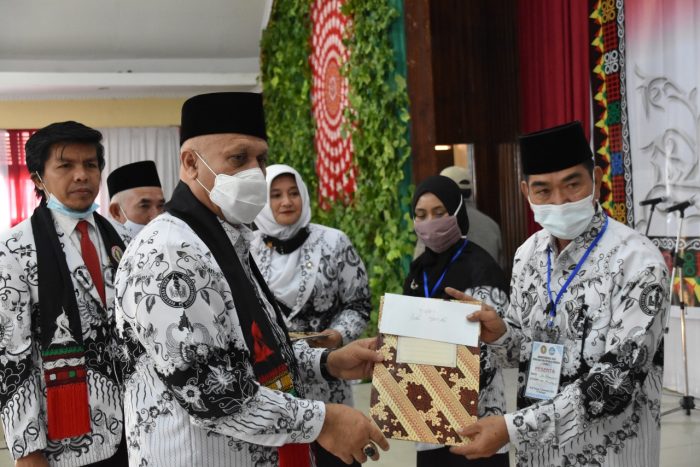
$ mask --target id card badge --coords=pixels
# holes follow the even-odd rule
[[[532,346],[531,358],[527,384],[525,391],[525,397],[534,399],[547,400],[552,399],[559,391],[559,383],[563,359],[564,345],[533,341]]]

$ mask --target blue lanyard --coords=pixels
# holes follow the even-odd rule
[[[563,286],[558,293],[555,300],[553,298],[551,288],[551,247],[547,246],[547,290],[550,301],[549,308],[549,316],[547,326],[551,328],[556,314],[556,307],[564,293],[574,278],[577,274],[591,252],[595,247],[607,229],[608,221],[607,215],[603,214],[605,217],[605,222],[595,238],[576,265],[573,271],[565,282]]]
[[[437,282],[429,293],[428,282],[427,272],[423,271],[424,292],[426,298],[432,298],[438,289],[442,282],[447,272],[451,266],[461,254],[468,242],[466,238],[462,245],[452,257],[449,263],[443,271]]]

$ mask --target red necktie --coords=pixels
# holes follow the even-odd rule
[[[80,241],[82,256],[85,264],[92,278],[94,284],[102,301],[103,305],[106,305],[106,301],[104,283],[100,265],[99,257],[96,249],[88,234],[88,221],[82,220],[78,222],[76,229],[80,232],[81,237]]]

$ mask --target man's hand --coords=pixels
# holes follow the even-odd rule
[[[327,370],[333,377],[343,379],[362,379],[371,377],[373,369],[374,363],[383,361],[383,356],[376,352],[376,338],[367,338],[354,341],[339,349],[333,351],[328,355],[327,366]]]
[[[323,332],[324,336],[318,337],[313,339],[309,339],[309,346],[314,347],[326,348],[333,349],[339,348],[342,344],[343,340],[342,334],[338,331],[334,329],[328,329]]]
[[[30,454],[26,456],[20,458],[15,461],[15,467],[49,467],[49,464],[47,460],[42,451],[35,451]]]
[[[360,463],[364,463],[368,459],[363,450],[364,446],[371,442],[380,447],[386,452],[389,448],[389,444],[377,426],[367,417],[356,409],[340,404],[326,404],[326,413],[322,429],[316,441],[325,449],[349,465],[355,460]],[[375,448],[376,454],[371,459],[377,462],[380,453]]]
[[[480,337],[483,342],[489,344],[495,341],[505,334],[506,330],[506,326],[504,321],[498,314],[494,308],[482,302],[482,306],[480,310],[469,315],[467,319],[472,322],[477,321],[481,321],[481,332]],[[479,301],[472,297],[451,287],[446,287],[444,292],[456,299],[460,300]]]
[[[468,444],[460,446],[454,446],[449,449],[451,453],[464,456],[469,459],[474,459],[492,456],[509,441],[509,436],[505,420],[503,416],[490,416],[478,420],[476,423],[462,430],[457,430],[461,435],[469,437],[472,441]]]

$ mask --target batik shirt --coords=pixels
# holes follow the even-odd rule
[[[71,467],[88,465],[113,456],[122,438],[123,426],[122,401],[118,378],[120,352],[116,341],[114,317],[114,276],[110,261],[91,215],[88,219],[90,236],[99,254],[103,273],[107,305],[104,307],[81,255],[79,234],[75,230],[78,220],[52,211],[52,216],[73,282],[82,328],[91,422],[91,432],[81,436],[56,441],[47,439],[46,404],[46,388],[39,345],[40,341],[39,291],[36,246],[30,218],[0,234],[0,414],[9,451],[14,460],[42,450],[50,466]],[[124,227],[114,227],[127,244],[130,239]]]
[[[338,230],[315,224],[308,224],[309,236],[301,247],[298,273],[301,278],[296,302],[284,318],[290,331],[311,331],[318,332],[328,329],[334,329],[342,335],[344,345],[358,338],[366,328],[371,310],[371,304],[367,273],[362,260],[346,235]],[[352,405],[352,393],[349,384],[341,379],[308,384],[307,396],[321,401]],[[271,272],[271,256],[279,253],[265,245],[260,234],[256,233],[252,246],[252,253],[264,278],[269,279]]]
[[[601,239],[561,297],[552,328],[548,328],[547,257],[551,250],[551,287],[553,295],[557,294],[604,224],[606,215],[598,208],[586,231],[558,253],[553,237],[545,231],[540,231],[527,240],[516,253],[513,269],[510,304],[506,317],[507,333],[491,346],[501,365],[519,365],[518,411],[505,416],[510,439],[516,448],[519,466],[596,465],[638,467],[659,465],[660,422],[659,418],[663,360],[662,337],[668,311],[667,297],[669,282],[668,272],[660,252],[648,239],[611,218]],[[562,344],[565,350],[558,394],[552,400],[538,401],[524,397],[533,341]]]
[[[289,443],[311,443],[319,435],[325,415],[325,404],[300,398],[259,385],[250,362],[250,355],[232,298],[237,290],[229,285],[209,249],[185,222],[166,213],[149,223],[126,251],[117,274],[117,323],[129,361],[125,378],[125,419],[130,466],[190,467],[199,466],[273,467],[278,463],[277,447]],[[231,255],[236,254],[252,283],[240,284],[241,288],[253,286],[278,337],[285,333],[276,323],[274,311],[251,272],[248,253],[252,232],[245,227],[235,227],[222,221],[222,225],[232,246]],[[310,380],[320,377],[320,351],[298,342],[294,348],[299,369]]]

